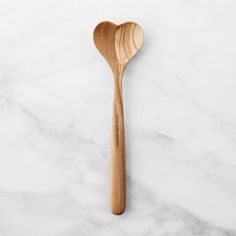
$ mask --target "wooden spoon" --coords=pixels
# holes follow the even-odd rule
[[[133,22],[127,22],[120,25],[116,25],[110,22],[102,22],[96,26],[93,35],[95,45],[99,51],[111,67],[114,77],[114,96],[113,115],[112,136],[111,159],[111,166],[110,197],[110,208],[113,214],[119,215],[123,213],[125,209],[126,196],[125,163],[125,147],[124,126],[123,109],[122,86],[122,78],[124,70],[130,60],[140,48],[143,41],[143,32],[141,27],[137,24]]]

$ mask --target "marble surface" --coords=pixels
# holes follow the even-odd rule
[[[189,0],[145,1],[123,0],[80,1],[72,0],[21,0],[0,0],[0,211],[0,236],[125,236],[129,235],[144,236],[236,236],[236,80],[236,16],[235,12],[236,2],[232,0]],[[94,47],[92,33],[95,25],[105,19],[119,24],[128,20],[136,21],[144,28],[145,40],[141,51],[127,67],[124,77],[124,94],[127,160],[127,210],[123,216],[113,216],[108,209],[109,150],[110,146],[113,82],[110,69]]]

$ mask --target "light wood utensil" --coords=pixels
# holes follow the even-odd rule
[[[140,48],[143,41],[143,32],[141,27],[137,24],[133,22],[128,22],[118,25],[106,21],[97,25],[94,31],[93,36],[94,42],[98,50],[111,67],[114,77],[114,98],[113,113],[112,136],[110,176],[110,208],[113,214],[119,215],[123,213],[125,209],[126,199],[125,154],[125,143],[124,124],[123,109],[122,86],[122,78],[124,70],[130,60],[137,52]]]

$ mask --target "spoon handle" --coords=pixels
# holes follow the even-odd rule
[[[113,214],[119,215],[123,213],[125,209],[126,195],[126,182],[125,159],[125,138],[124,129],[123,106],[122,98],[121,79],[121,74],[119,78],[115,78],[114,89],[114,97],[113,112],[112,135],[111,158],[111,170],[110,175],[111,179],[110,184],[110,207]]]

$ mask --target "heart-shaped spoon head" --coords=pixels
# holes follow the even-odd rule
[[[137,23],[131,22],[127,22],[120,25],[116,25],[110,22],[103,22],[98,24],[93,33],[94,42],[96,46],[99,51],[109,64],[112,69],[118,65],[122,65],[125,67],[130,60],[137,52],[140,48],[142,44],[143,40],[143,31],[141,27]]]

